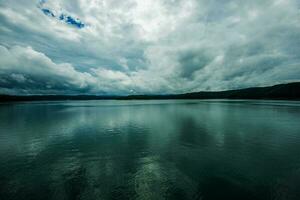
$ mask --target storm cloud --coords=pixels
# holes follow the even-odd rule
[[[13,94],[158,94],[231,89],[256,86],[263,86],[300,80],[300,2],[296,0],[255,0],[251,1],[229,0],[126,0],[122,1],[112,0],[64,0],[58,1],[48,0],[0,0],[0,93]]]

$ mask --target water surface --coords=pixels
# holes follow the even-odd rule
[[[129,199],[172,199],[244,199],[300,199],[300,102],[284,101],[238,101],[216,100],[212,101],[188,100],[169,100],[149,101],[77,101],[41,102],[0,104],[0,199],[35,199],[39,200],[82,199],[124,200]]]

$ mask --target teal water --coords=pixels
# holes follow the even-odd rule
[[[211,101],[189,100],[165,100],[161,101],[73,101],[0,104],[0,199],[32,199],[36,200],[85,199],[121,200],[132,199],[169,199],[173,200],[182,199],[256,199],[300,199],[300,102],[278,101],[233,101],[219,100]]]

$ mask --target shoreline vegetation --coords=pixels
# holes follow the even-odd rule
[[[179,94],[150,95],[133,95],[123,96],[101,95],[28,95],[24,96],[18,95],[0,95],[0,102],[6,102],[29,101],[47,101],[70,100],[152,100],[185,99],[259,99],[282,100],[300,100],[300,82],[292,82],[294,83],[281,84],[265,87],[257,87],[241,89],[234,90],[220,91],[208,91]]]

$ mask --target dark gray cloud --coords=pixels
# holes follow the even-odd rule
[[[46,1],[30,0],[14,0],[8,1],[0,0],[0,93],[27,94],[69,93],[74,94],[80,93],[97,94],[174,93],[204,90],[219,90],[255,86],[270,85],[278,83],[300,80],[300,14],[300,4],[298,0],[256,0],[244,2],[237,0],[212,0],[208,1],[196,0],[141,0],[111,1],[95,0],[87,2],[79,0]],[[72,20],[68,21],[68,15]],[[60,19],[62,13],[64,18]]]
[[[202,69],[206,66],[211,62],[213,61],[213,57],[207,53],[206,52],[203,48],[202,50],[194,51],[185,51],[180,55],[179,56],[179,61],[181,72],[181,77],[189,79],[193,79],[194,72],[195,72]]]

